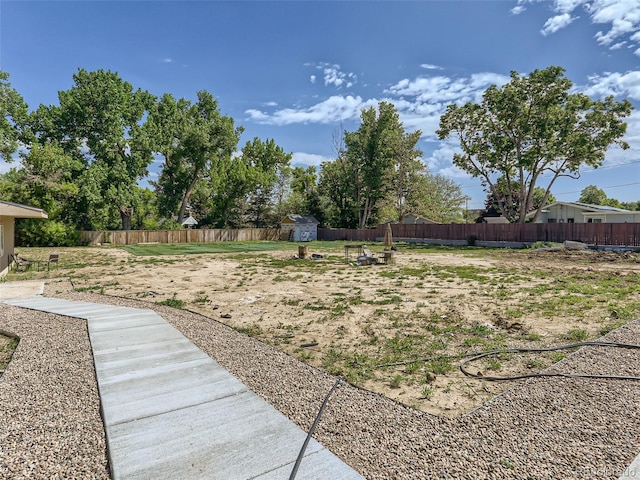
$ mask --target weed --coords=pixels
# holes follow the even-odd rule
[[[399,375],[395,375],[390,381],[389,384],[391,388],[399,388],[403,379],[403,376],[398,374]]]
[[[527,363],[527,368],[543,368],[547,365],[542,360],[533,358],[535,359],[530,359]]]
[[[558,362],[566,358],[566,354],[565,353],[561,353],[557,352],[552,354],[552,358],[554,362]]]
[[[185,304],[186,303],[182,300],[176,298],[176,294],[174,293],[172,298],[160,301],[154,302],[159,305],[169,306],[175,308],[183,308]]]
[[[423,367],[424,363],[423,361],[416,361],[405,365],[404,370],[405,373],[410,374],[414,373],[421,369]]]
[[[194,303],[201,304],[211,303],[207,295],[202,295],[200,296],[199,296],[194,299]]]
[[[301,300],[299,299],[284,299],[283,301],[282,299],[282,304],[288,306],[297,306],[300,304]]]
[[[499,371],[502,367],[501,363],[496,359],[491,357],[486,359],[485,363],[487,367],[487,369],[495,371]]]
[[[424,386],[422,389],[421,394],[422,398],[429,400],[430,400],[435,392],[433,387],[431,386]]]
[[[257,324],[253,324],[246,327],[237,327],[236,330],[241,333],[243,333],[248,336],[251,337],[256,337],[260,336],[264,334],[264,332],[261,326]]]
[[[583,329],[571,329],[566,333],[560,336],[562,338],[574,342],[579,342],[584,341],[588,339],[589,335],[587,331]]]
[[[627,322],[621,321],[617,322],[611,322],[604,325],[599,329],[599,336],[603,336],[607,334],[612,331],[617,329],[624,325]]]
[[[446,357],[442,356],[437,356],[437,357],[429,361],[427,368],[435,374],[443,375],[449,372],[454,369],[450,359]]]

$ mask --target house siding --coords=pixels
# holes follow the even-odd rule
[[[0,276],[4,276],[8,272],[9,260],[9,254],[13,252],[14,248],[14,228],[15,222],[13,217],[0,216],[0,224],[2,232],[0,232],[3,236],[2,240],[2,251],[0,255]]]
[[[536,223],[640,223],[640,212],[634,211],[624,211],[612,209],[599,209],[595,206],[592,207],[560,203],[545,207],[545,211],[541,213]]]

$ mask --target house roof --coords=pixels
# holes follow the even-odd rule
[[[182,225],[197,225],[198,223],[198,222],[194,217],[190,216],[188,216],[183,220]]]
[[[197,225],[198,223],[196,219],[190,215],[187,217],[183,218],[181,225]],[[174,221],[178,221],[178,217],[179,216],[175,215],[171,217]]]
[[[595,211],[599,211],[611,213],[624,213],[631,212],[628,210],[610,206],[600,205],[596,205],[577,202],[574,202],[570,204],[580,207],[591,209]],[[557,202],[560,203],[562,202]]]
[[[34,218],[47,219],[48,215],[44,210],[37,208],[21,204],[10,202],[0,200],[0,216],[19,218]]]
[[[544,206],[542,212],[546,211],[550,208],[557,205],[562,205],[577,208],[583,210],[583,214],[597,213],[616,214],[623,214],[634,213],[629,210],[609,206],[601,205],[597,205],[578,202],[557,202]],[[527,214],[527,217],[533,216],[536,212],[532,211]]]
[[[306,224],[319,224],[318,220],[314,216],[310,215],[289,214],[280,222],[283,223]]]

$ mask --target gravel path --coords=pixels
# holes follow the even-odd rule
[[[106,458],[104,430],[100,414],[100,405],[93,365],[93,360],[85,321],[41,312],[35,312],[0,304],[0,330],[20,336],[20,342],[11,362],[0,379],[0,479],[110,479]]]
[[[456,419],[442,419],[401,405],[378,395],[345,384],[335,392],[314,436],[368,479],[616,479],[640,451],[640,382],[626,381],[544,378],[525,381],[469,415]],[[16,469],[25,473],[8,475],[14,478],[107,478],[103,436],[98,411],[97,394],[85,327],[81,321],[1,306],[0,328],[22,336],[22,341],[0,384],[0,479]],[[244,383],[307,431],[335,378],[237,332],[212,319],[197,314],[141,302],[85,293],[62,293],[64,298],[154,309]],[[564,359],[561,371],[618,375],[640,375],[640,352],[636,350],[607,349],[588,347]],[[609,341],[640,343],[640,322],[635,322],[607,335]]]

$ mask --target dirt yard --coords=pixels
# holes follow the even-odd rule
[[[640,256],[632,253],[465,249],[399,246],[393,265],[360,265],[345,262],[343,245],[319,248],[310,243],[308,252],[323,256],[317,260],[295,259],[293,250],[251,253],[136,256],[116,247],[62,249],[59,270],[26,274],[48,278],[53,291],[61,292],[71,288],[165,304],[198,312],[275,346],[304,361],[343,377],[350,383],[387,396],[412,407],[441,416],[454,417],[471,410],[514,385],[517,381],[489,382],[462,375],[458,366],[465,353],[518,347],[538,348],[597,338],[640,315]],[[502,353],[471,364],[470,371],[488,376],[534,373],[562,360],[567,352],[520,355]],[[26,257],[47,256],[47,249],[22,249]]]

